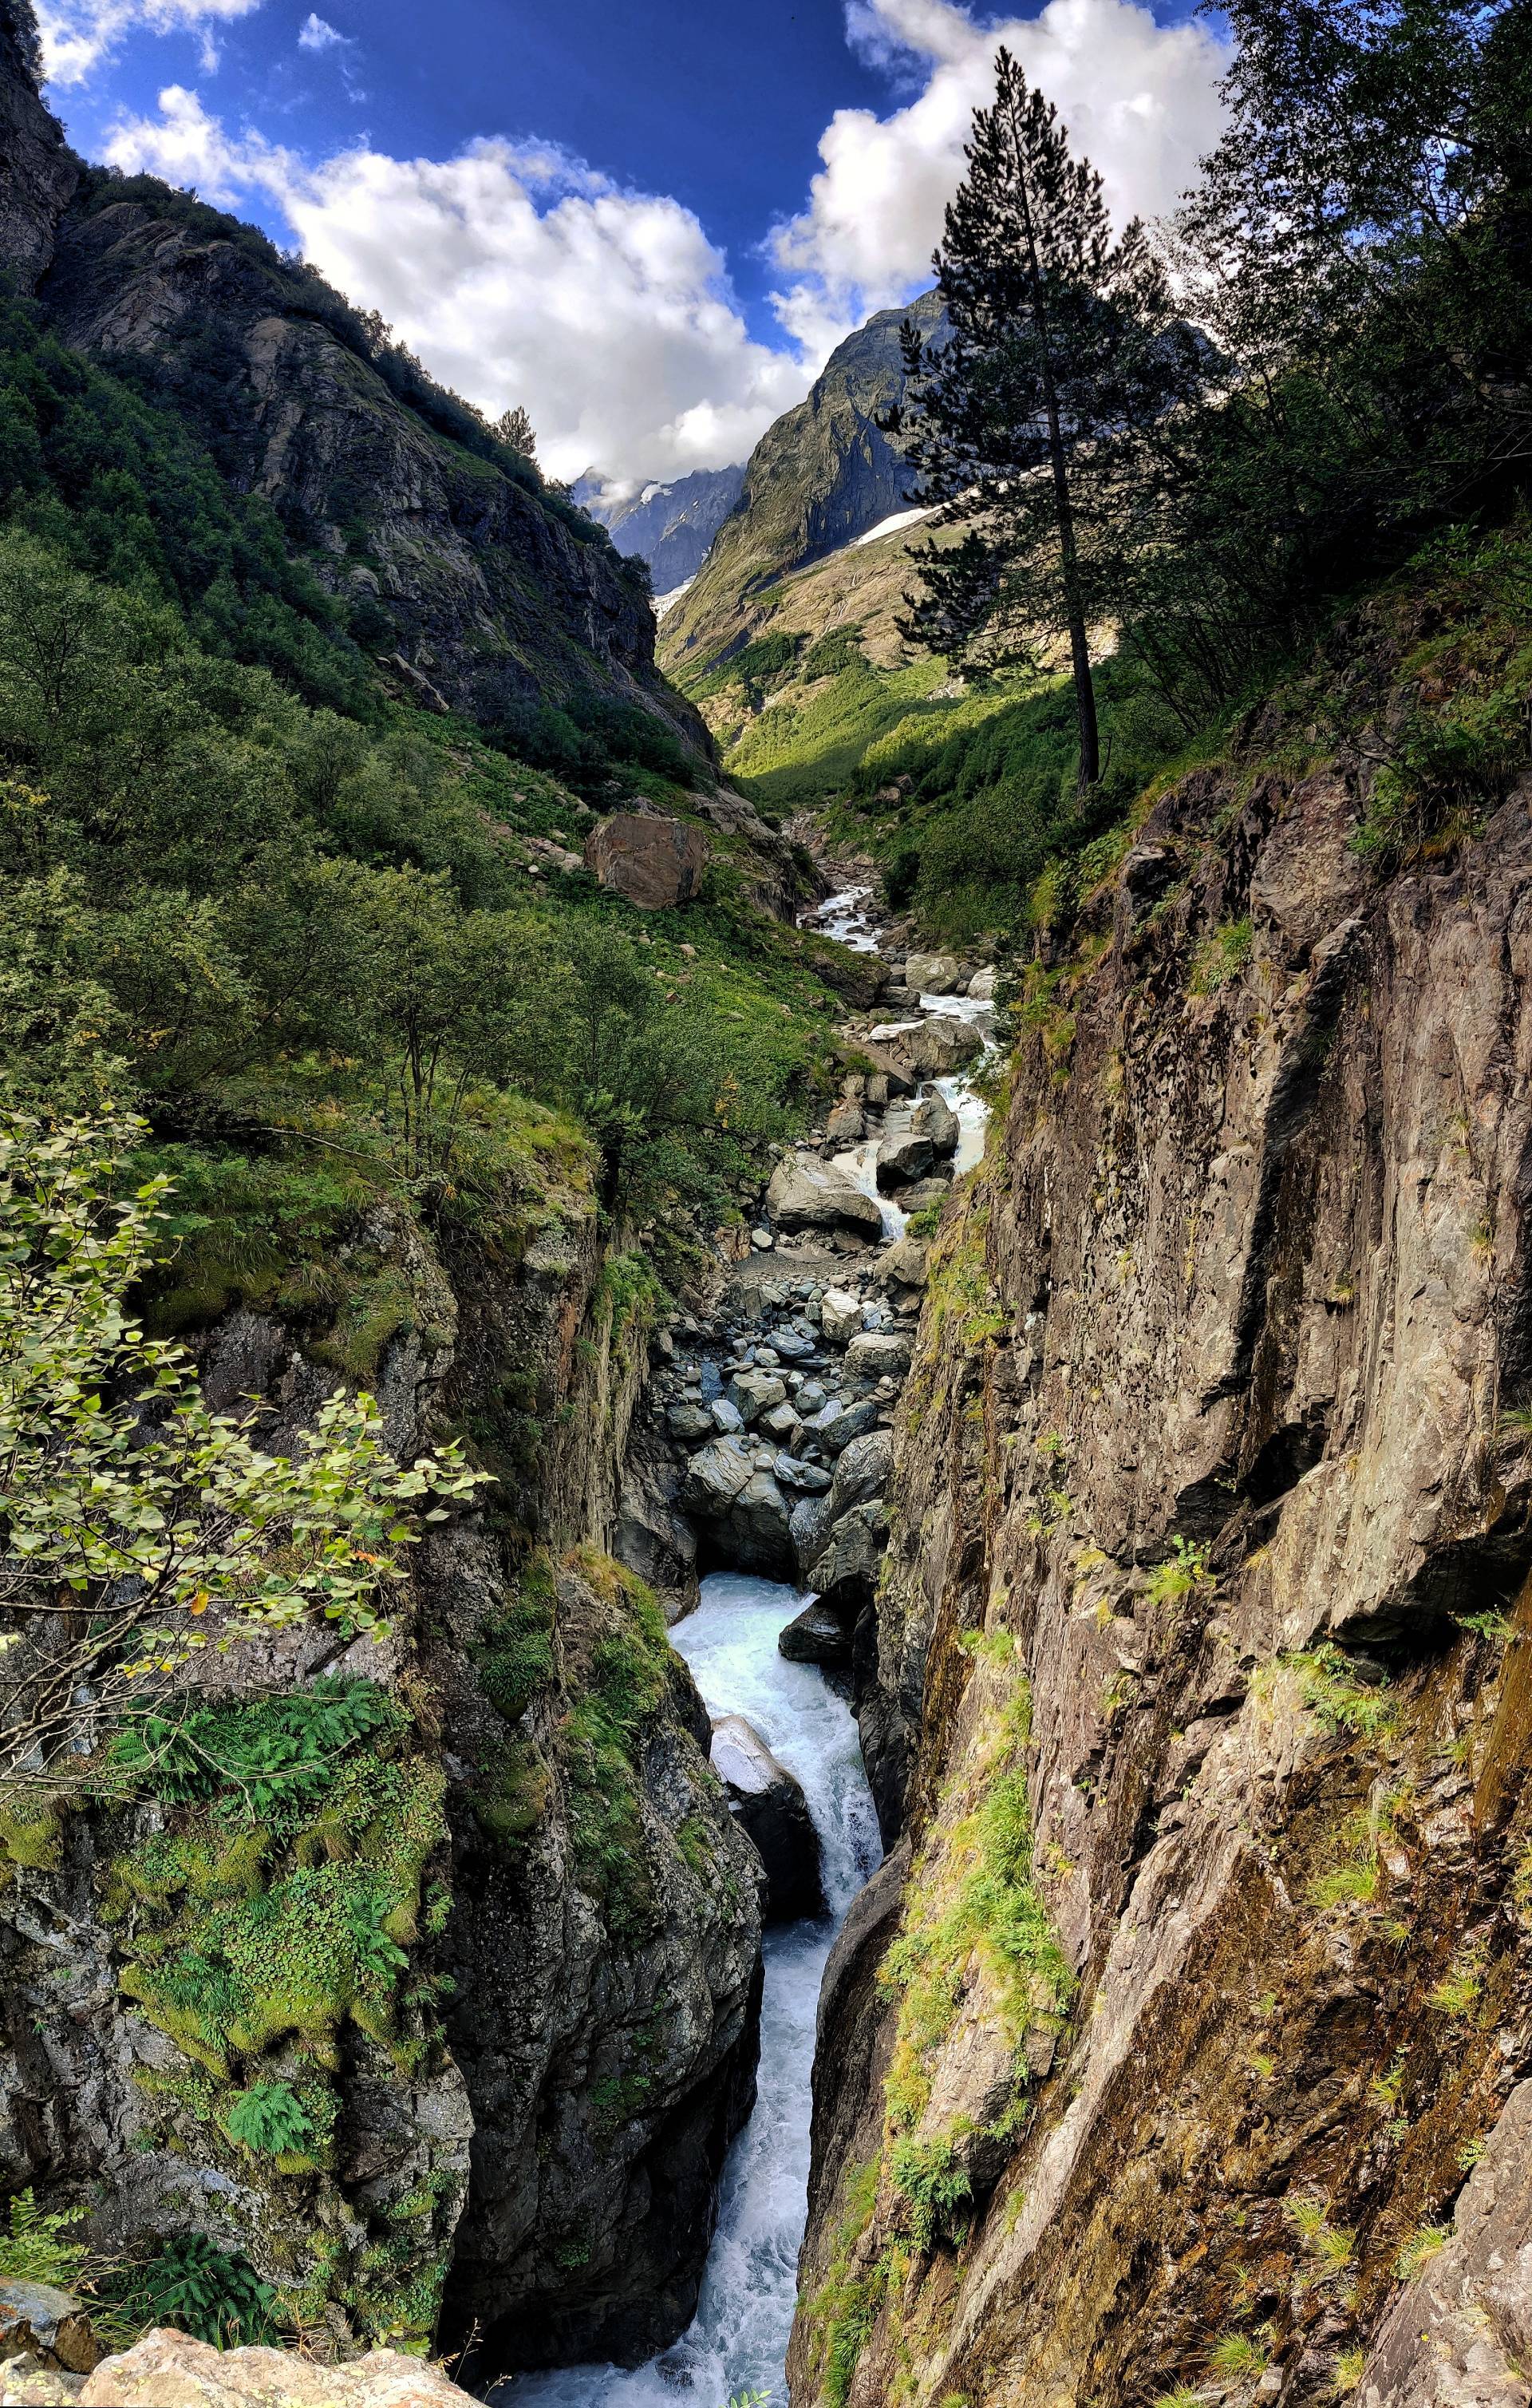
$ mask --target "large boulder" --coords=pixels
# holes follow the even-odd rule
[[[866,1037],[846,1039],[845,1050],[847,1057],[886,1081],[886,1096],[900,1096],[913,1093],[916,1082],[900,1054],[875,1038]]]
[[[737,1437],[721,1436],[703,1447],[690,1461],[679,1491],[678,1501],[685,1511],[708,1521],[724,1516],[751,1479],[754,1466],[749,1450]]]
[[[793,1578],[796,1570],[796,1551],[792,1538],[790,1508],[771,1470],[755,1469],[732,1501],[722,1526],[726,1553],[740,1569],[769,1578]]]
[[[876,1162],[876,1175],[879,1188],[885,1191],[903,1186],[925,1177],[931,1172],[937,1155],[930,1138],[910,1126],[885,1137],[879,1148]]]
[[[709,839],[699,827],[655,814],[620,811],[602,821],[588,838],[584,850],[585,864],[605,888],[620,893],[645,911],[672,908],[696,898],[709,856]]]
[[[837,1519],[855,1506],[881,1497],[887,1485],[893,1465],[893,1440],[889,1431],[878,1429],[855,1440],[844,1449],[838,1461],[830,1500]]]
[[[912,1071],[922,1080],[950,1075],[973,1060],[981,1053],[983,1040],[978,1029],[968,1022],[950,1016],[931,1014],[900,1040],[900,1050]]]
[[[809,1586],[817,1592],[822,1606],[848,1632],[853,1631],[859,1615],[875,1599],[883,1552],[887,1544],[888,1520],[885,1507],[877,1500],[854,1507],[834,1525],[826,1549],[806,1575]],[[851,1641],[848,1637],[846,1661],[850,1660]]]
[[[785,1382],[774,1372],[760,1369],[746,1369],[731,1377],[726,1398],[746,1425],[752,1424],[767,1412],[782,1403],[788,1395]]]
[[[379,2348],[344,2364],[327,2364],[276,2348],[254,2347],[223,2351],[178,2330],[159,2329],[147,2332],[125,2353],[102,2359],[79,2388],[62,2387],[52,2396],[60,2401],[75,2398],[82,2408],[472,2408],[472,2396],[451,2382],[442,2369],[403,2353]],[[48,2391],[36,2389],[20,2396],[47,2401]]]
[[[862,1104],[854,1099],[847,1098],[837,1104],[831,1111],[826,1122],[826,1140],[832,1149],[840,1150],[859,1143],[866,1135],[866,1118]]]
[[[804,1156],[791,1156],[780,1163],[767,1188],[766,1206],[776,1225],[786,1230],[843,1227],[875,1238],[881,1236],[882,1222],[879,1205],[833,1165]]]
[[[923,994],[947,996],[960,990],[966,983],[965,966],[957,957],[940,953],[909,955],[905,967],[905,977],[908,986]]]
[[[918,1289],[926,1283],[929,1247],[927,1242],[907,1234],[881,1258],[875,1268],[875,1277],[885,1285],[895,1285],[908,1289]]]
[[[910,1115],[910,1128],[917,1136],[927,1139],[935,1155],[946,1155],[954,1153],[960,1141],[961,1130],[957,1115],[939,1094],[933,1092],[922,1098]]]
[[[728,1713],[712,1726],[711,1763],[726,1789],[731,1808],[759,1853],[766,1875],[766,1921],[789,1921],[820,1914],[824,1909],[819,1842],[800,1784],[773,1755],[763,1739],[742,1716]]]
[[[809,1426],[819,1445],[827,1453],[838,1455],[852,1443],[876,1428],[880,1406],[871,1398],[850,1404],[837,1404],[813,1419]]]
[[[896,1332],[866,1331],[852,1340],[847,1351],[846,1365],[849,1375],[866,1379],[902,1378],[910,1367],[911,1346],[909,1339]]]
[[[788,1660],[816,1664],[825,1669],[848,1669],[852,1664],[853,1649],[852,1631],[844,1626],[833,1608],[817,1598],[780,1630],[778,1644],[780,1654]]]

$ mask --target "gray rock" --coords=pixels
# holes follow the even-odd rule
[[[778,1226],[788,1230],[842,1227],[876,1236],[881,1233],[881,1217],[875,1200],[862,1192],[834,1166],[798,1155],[780,1163],[767,1188],[766,1204]]]
[[[838,1150],[858,1144],[866,1135],[866,1117],[860,1102],[848,1099],[837,1105],[829,1115],[826,1124],[826,1142]]]
[[[936,1150],[930,1139],[911,1127],[885,1138],[879,1148],[876,1162],[876,1174],[879,1189],[887,1190],[906,1185],[929,1174],[936,1159]]]
[[[791,1577],[796,1566],[796,1550],[792,1537],[789,1507],[769,1468],[752,1468],[749,1478],[736,1495],[728,1510],[725,1524],[728,1541],[739,1568],[769,1577]]]
[[[875,1274],[881,1282],[909,1289],[919,1288],[925,1283],[929,1248],[927,1242],[908,1235],[896,1242],[879,1262]]]
[[[966,991],[968,997],[974,1000],[992,1001],[995,996],[998,975],[995,966],[989,965],[980,969],[969,982]]]
[[[800,1412],[806,1415],[816,1413],[823,1407],[827,1400],[827,1393],[821,1381],[807,1379],[797,1393],[796,1401]]]
[[[780,1440],[788,1440],[799,1426],[800,1417],[792,1404],[785,1401],[774,1406],[761,1415],[759,1426]]]
[[[828,1542],[836,1516],[832,1497],[823,1495],[816,1497],[804,1497],[794,1509],[791,1518],[790,1534],[797,1567],[803,1569],[823,1555]]]
[[[881,1496],[890,1477],[893,1458],[892,1439],[886,1430],[875,1429],[855,1440],[842,1451],[837,1464],[831,1499],[837,1518],[857,1505]]]
[[[738,1409],[726,1396],[715,1398],[710,1408],[711,1420],[719,1432],[726,1434],[737,1434],[744,1428],[743,1417]]]
[[[918,1028],[901,1041],[901,1049],[912,1071],[921,1079],[950,1075],[975,1058],[982,1052],[982,1039],[979,1030],[966,1021],[944,1015],[927,1015]]]
[[[928,1139],[934,1154],[946,1155],[954,1153],[960,1141],[961,1130],[957,1115],[939,1094],[933,1092],[917,1104],[911,1116],[911,1128],[918,1135]]]
[[[944,996],[952,994],[965,984],[966,974],[965,966],[958,957],[939,953],[909,955],[905,967],[906,984],[923,994]]]
[[[941,1176],[923,1180],[903,1193],[900,1199],[902,1209],[908,1214],[935,1206],[940,1208],[947,1202],[949,1192],[950,1166],[945,1166]]]
[[[821,1599],[817,1599],[785,1626],[778,1639],[779,1653],[787,1660],[810,1663],[832,1669],[849,1667],[852,1656],[852,1636],[835,1612]]]
[[[730,1713],[713,1724],[710,1759],[728,1794],[731,1808],[756,1848],[766,1871],[766,1920],[788,1921],[821,1914],[824,1908],[819,1842],[800,1784],[772,1754],[763,1739],[742,1716]]]
[[[711,1434],[714,1428],[712,1413],[699,1404],[687,1402],[670,1406],[666,1415],[666,1426],[671,1435],[680,1440],[689,1441],[702,1439]]]
[[[832,1474],[823,1466],[791,1455],[780,1454],[775,1459],[773,1469],[780,1484],[811,1494],[823,1494],[832,1485]]]
[[[888,1523],[886,1511],[880,1501],[858,1504],[835,1524],[826,1550],[808,1570],[808,1584],[819,1593],[822,1601],[846,1627],[853,1629],[858,1616],[875,1598],[882,1556],[887,1541]]]
[[[823,1335],[827,1342],[838,1346],[844,1345],[862,1328],[863,1310],[861,1299],[852,1292],[838,1286],[825,1290],[821,1305]]]
[[[690,1462],[679,1492],[679,1500],[684,1509],[706,1519],[717,1518],[726,1512],[752,1478],[752,1467],[749,1454],[737,1438],[721,1436],[700,1450]]]
[[[770,1344],[780,1357],[788,1361],[801,1361],[812,1355],[815,1351],[813,1340],[792,1328],[780,1328],[771,1331]]]
[[[783,1401],[787,1394],[785,1383],[772,1371],[762,1369],[745,1369],[737,1373],[729,1382],[727,1397],[746,1425],[753,1424],[763,1413]]]
[[[848,1370],[856,1376],[875,1379],[900,1378],[909,1370],[911,1358],[911,1341],[905,1336],[894,1332],[865,1331],[849,1345],[846,1359]]]
[[[879,1409],[874,1401],[868,1399],[844,1405],[818,1418],[813,1426],[820,1443],[830,1453],[838,1455],[876,1427]]]

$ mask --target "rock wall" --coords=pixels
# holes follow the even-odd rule
[[[575,1184],[529,1226],[441,1244],[393,1207],[357,1236],[398,1308],[374,1375],[391,1442],[407,1458],[442,1423],[468,1432],[497,1484],[417,1551],[411,1598],[385,1640],[344,1648],[312,1633],[208,1660],[226,1704],[362,1678],[393,1701],[387,1725],[347,1756],[332,1790],[303,1815],[259,1823],[145,1799],[0,1826],[7,1885],[0,1932],[0,2165],[11,2188],[31,2184],[47,2205],[86,2204],[95,2243],[133,2261],[183,2232],[247,2259],[322,2356],[434,2333],[455,2243],[450,2316],[460,2343],[475,2319],[500,2368],[580,2353],[644,2356],[689,2321],[710,2232],[722,2156],[752,2095],[759,1958],[759,1866],[707,1770],[708,1722],[652,1599],[609,1558],[628,1426],[647,1370],[652,1287],[600,1239],[593,1200]],[[323,1331],[237,1307],[194,1342],[211,1402],[258,1397],[279,1448],[336,1385]],[[251,2144],[229,2121],[236,2098],[279,2087],[301,2104],[308,2130],[279,2151]],[[359,1899],[386,1908],[375,1980],[347,1937]]]
[[[1388,875],[1353,849],[1387,737],[1415,691],[1398,664],[1424,630],[1367,617],[1342,633],[1328,666],[1354,733],[1334,752],[1276,711],[1245,731],[1239,754],[1165,794],[1057,958],[1026,980],[1014,1068],[983,1168],[943,1221],[900,1419],[866,1750],[881,1797],[902,1802],[905,1846],[858,1904],[832,1962],[822,2013],[810,2222],[790,2373],[795,2403],[921,2401],[1052,2408],[1077,2401],[1526,2400],[1525,2098],[1532,2028],[1528,1670],[1527,1165],[1532,1158],[1532,787],[1525,783]]]

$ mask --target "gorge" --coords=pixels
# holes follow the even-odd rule
[[[903,311],[876,310],[737,468],[573,494],[294,254],[184,191],[79,159],[45,102],[28,0],[0,0],[0,1680],[7,1702],[0,1811],[0,2408],[1528,2408],[1532,2401],[1532,552],[1525,490],[1525,142],[1456,219],[1448,269],[1388,253],[1432,363],[1474,396],[1449,408],[1399,328],[1361,367],[1329,321],[1323,380],[1302,346],[1154,422],[1152,532],[1126,568],[1099,513],[1085,548],[1123,586],[1088,631],[1104,762],[1082,791],[1063,652],[1016,661],[920,650],[907,590],[934,535],[894,438]],[[1484,67],[1453,176],[1496,151],[1522,50]],[[1429,23],[1429,83],[1515,13]],[[657,621],[643,545],[687,587]],[[927,337],[951,325],[940,287],[909,305]]]

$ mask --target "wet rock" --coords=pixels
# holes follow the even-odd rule
[[[822,1914],[824,1908],[819,1842],[800,1784],[775,1756],[746,1718],[732,1713],[713,1723],[711,1761],[729,1796],[730,1805],[758,1852],[766,1872],[766,1918],[768,1922],[795,1920]]]
[[[915,1075],[923,1079],[951,1075],[979,1056],[982,1050],[982,1036],[970,1023],[952,1017],[933,1014],[925,1018],[918,1028],[902,1039],[900,1049]]]
[[[827,1392],[818,1380],[806,1380],[795,1399],[801,1414],[809,1415],[818,1412],[827,1401]]]
[[[801,1332],[790,1328],[773,1330],[771,1334],[771,1346],[780,1358],[791,1362],[801,1362],[812,1356],[816,1351],[813,1340]]]
[[[849,1630],[853,1630],[859,1615],[874,1602],[883,1552],[887,1542],[888,1516],[881,1501],[858,1505],[835,1523],[826,1550],[806,1573],[808,1584],[818,1592],[823,1602]]]
[[[854,1186],[849,1178],[832,1165],[799,1156],[785,1159],[775,1171],[767,1190],[766,1204],[778,1226],[788,1230],[840,1227],[875,1236],[881,1235],[881,1215],[875,1200]]]
[[[604,887],[620,893],[645,911],[672,908],[695,898],[711,852],[706,835],[695,825],[648,813],[621,812],[603,820],[586,841],[584,862]]]
[[[725,1518],[725,1533],[730,1551],[740,1569],[769,1578],[791,1578],[796,1570],[796,1553],[792,1535],[789,1507],[769,1467],[755,1467],[732,1501]]]
[[[975,973],[968,984],[966,994],[971,1000],[992,1001],[995,996],[999,974],[994,965],[987,965]]]
[[[784,1401],[787,1394],[785,1382],[769,1369],[754,1369],[738,1371],[730,1380],[726,1397],[747,1426],[753,1423],[766,1412]]]
[[[774,1460],[773,1470],[780,1484],[810,1494],[823,1494],[832,1485],[832,1474],[822,1466],[790,1455],[780,1454]]]
[[[881,1496],[888,1484],[893,1459],[892,1439],[887,1431],[875,1429],[856,1439],[843,1450],[837,1463],[831,1500],[838,1517],[854,1506]]]
[[[745,1426],[743,1417],[737,1406],[727,1396],[714,1399],[709,1409],[711,1420],[718,1431],[724,1434],[737,1434]]]
[[[938,1093],[933,1093],[922,1097],[911,1115],[910,1128],[918,1135],[928,1139],[934,1154],[946,1155],[954,1153],[960,1141],[961,1130],[958,1116]]]
[[[684,1469],[657,1430],[639,1426],[630,1445],[623,1469],[612,1552],[617,1561],[639,1576],[658,1593],[671,1619],[696,1603],[695,1535],[678,1500]]]
[[[873,1430],[877,1423],[879,1408],[872,1399],[863,1399],[840,1408],[814,1425],[817,1440],[827,1452],[838,1455],[853,1442]]]
[[[936,1151],[929,1138],[911,1127],[887,1137],[879,1147],[876,1163],[877,1183],[884,1190],[898,1188],[930,1174],[936,1158]]]
[[[826,1669],[845,1669],[852,1663],[852,1637],[833,1608],[818,1598],[782,1628],[778,1641],[779,1653],[788,1660],[815,1664]]]
[[[908,1338],[894,1332],[864,1331],[848,1347],[846,1359],[848,1370],[856,1376],[874,1379],[901,1378],[909,1369],[912,1345]]]
[[[672,1437],[684,1441],[694,1441],[709,1436],[715,1427],[711,1412],[696,1403],[686,1402],[671,1406],[666,1412],[666,1426]]]
[[[795,1555],[795,1574],[804,1570],[825,1551],[835,1521],[836,1512],[831,1494],[802,1498],[794,1509],[790,1520],[790,1535]]]

